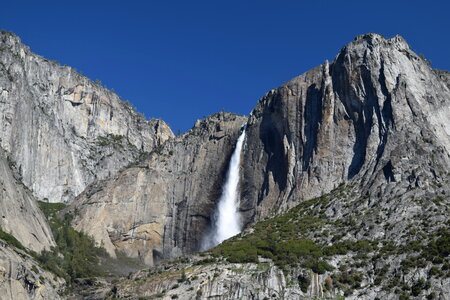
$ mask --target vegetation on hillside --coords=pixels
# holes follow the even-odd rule
[[[21,250],[25,250],[25,247],[12,235],[2,230],[0,226],[0,239],[7,243],[8,244]]]
[[[50,251],[44,250],[40,253],[27,249],[12,235],[0,229],[0,239],[7,243],[7,244],[23,251],[34,257],[39,264],[45,269],[66,280],[69,286],[78,278],[89,278],[95,276],[103,275],[98,268],[99,261],[101,257],[107,257],[107,253],[103,248],[97,247],[92,239],[83,233],[77,231],[71,227],[70,222],[72,217],[68,214],[62,218],[57,215],[65,206],[63,203],[54,203],[38,202],[41,208],[48,221],[54,236],[56,243],[56,247],[51,247]]]
[[[40,254],[36,256],[37,260],[41,263],[44,268],[65,279],[68,283],[72,283],[76,278],[87,278],[102,275],[98,267],[100,257],[108,256],[104,248],[97,247],[92,239],[83,233],[77,231],[70,225],[72,217],[71,215],[66,215],[62,218],[57,214],[66,206],[62,203],[54,203],[38,202],[48,221],[54,236],[56,243],[56,247],[52,247],[50,251],[44,251]]]
[[[122,252],[116,252],[117,259],[111,258],[103,247],[96,246],[94,240],[85,234],[74,229],[71,225],[72,216],[69,214],[62,216],[61,212],[65,207],[65,203],[51,203],[38,201],[39,205],[47,220],[55,239],[56,245],[49,250],[44,250],[40,253],[37,253],[24,247],[13,235],[6,232],[0,228],[0,239],[9,245],[25,252],[32,256],[43,268],[66,280],[69,290],[75,281],[80,282],[80,279],[86,279],[86,282],[92,282],[92,277],[109,275],[122,275],[142,268],[141,264],[138,260],[126,257]]]
[[[252,233],[244,236],[237,236],[220,245],[212,250],[212,254],[224,256],[229,262],[258,262],[258,256],[271,259],[281,268],[299,265],[305,268],[311,269],[317,273],[321,274],[334,269],[327,263],[326,258],[338,252],[344,254],[351,250],[357,251],[361,248],[371,248],[372,244],[368,241],[359,241],[354,243],[348,242],[324,247],[307,236],[307,233],[319,230],[326,221],[317,217],[305,214],[307,209],[312,205],[319,202],[326,202],[325,198],[318,198],[304,202],[283,215],[260,222],[254,226]]]
[[[364,234],[365,239],[355,239],[357,229],[378,226],[385,230],[391,230],[391,225],[387,226],[381,222],[370,224],[368,220],[373,217],[370,213],[350,209],[350,214],[334,219],[327,216],[326,211],[332,203],[340,201],[339,207],[346,205],[350,207],[356,202],[365,200],[365,196],[353,197],[351,188],[342,186],[329,194],[304,202],[282,215],[259,222],[249,230],[226,241],[209,252],[218,258],[222,257],[233,263],[257,263],[262,258],[270,259],[277,265],[288,272],[299,267],[321,274],[329,272],[334,286],[345,292],[345,295],[350,295],[354,289],[360,288],[362,283],[381,286],[383,290],[393,290],[405,299],[410,296],[417,296],[431,284],[427,281],[407,284],[401,279],[411,271],[431,267],[428,280],[434,277],[446,278],[450,276],[450,221],[431,228],[418,226],[404,234],[403,241],[387,239],[376,239]],[[392,264],[393,260],[402,262],[398,271]],[[338,261],[336,266],[336,257],[342,257]],[[333,257],[334,267],[330,263]]]

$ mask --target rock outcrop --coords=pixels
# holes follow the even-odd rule
[[[119,281],[107,289],[103,288],[93,299],[124,299],[155,298],[167,300],[172,299],[209,299],[214,298],[226,300],[241,299],[303,299],[307,300],[322,299],[337,299],[360,300],[385,299],[393,300],[400,298],[396,294],[383,291],[367,282],[363,283],[363,288],[358,295],[344,295],[342,291],[333,287],[333,280],[329,274],[317,274],[310,271],[298,270],[284,271],[271,263],[255,263],[237,264],[224,262],[201,264],[197,257],[190,262],[178,263],[174,262],[165,266],[139,272]],[[450,278],[433,279],[433,288],[437,291],[432,294],[437,299],[445,299],[450,291]],[[426,299],[425,295],[416,299]]]
[[[114,174],[137,159],[144,152],[149,152],[174,135],[164,121],[153,119],[148,121],[114,93],[82,76],[70,67],[63,66],[34,54],[13,34],[2,31],[0,37],[0,145],[17,167],[24,183],[38,199],[53,202],[69,201],[82,192],[86,186],[96,180],[104,179]]]
[[[218,113],[196,123],[192,129],[183,135],[172,139],[153,151],[141,161],[110,179],[92,185],[70,205],[69,210],[77,213],[72,223],[76,229],[93,236],[98,243],[103,245],[113,257],[117,249],[132,257],[138,257],[148,264],[153,264],[155,261],[198,251],[203,234],[207,230],[216,201],[220,195],[224,176],[228,166],[228,161],[232,153],[241,128],[246,121],[245,117],[227,113]]]
[[[3,300],[32,300],[61,299],[60,295],[64,291],[65,285],[65,280],[58,278],[49,272],[44,270],[27,254],[19,250],[12,248],[0,239],[0,298]]]
[[[44,249],[48,249],[55,245],[51,231],[44,216],[40,210],[36,201],[29,190],[18,180],[18,174],[14,174],[10,167],[15,168],[13,164],[5,155],[4,151],[0,147],[0,229],[12,235],[21,242],[23,246],[34,251],[39,252]]]
[[[226,300],[241,299],[319,299],[324,296],[332,298],[340,295],[324,291],[321,286],[328,276],[313,274],[317,282],[311,282],[302,287],[298,277],[306,276],[302,272],[286,273],[271,263],[247,264],[232,264],[225,262],[214,264],[202,264],[202,257],[194,257],[191,262],[169,264],[149,270],[145,270],[135,273],[126,280],[122,280],[104,292],[98,299],[130,298],[135,299],[147,297],[165,299],[209,299],[214,298]]]

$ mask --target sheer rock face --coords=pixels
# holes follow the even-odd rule
[[[272,90],[261,99],[248,120],[247,149],[244,159],[241,209],[245,211],[245,219],[249,222],[286,209],[302,201],[328,192],[342,183],[352,181],[359,184],[361,192],[380,197],[389,194],[399,194],[416,187],[428,186],[433,180],[442,181],[450,167],[450,96],[448,73],[431,69],[427,62],[415,54],[401,37],[397,36],[387,40],[376,34],[366,34],[358,37],[341,51],[332,63],[326,63],[288,82],[276,90]]]
[[[39,200],[47,199],[52,202],[68,201],[83,191],[87,185],[95,180],[102,179],[114,174],[138,158],[141,152],[148,152],[174,135],[163,121],[154,119],[147,121],[114,93],[82,76],[72,69],[34,54],[15,36],[9,33],[0,32],[0,144],[6,151],[11,160],[15,162],[25,184]]]
[[[65,283],[63,279],[58,278],[53,274],[44,270],[28,255],[19,250],[13,248],[0,240],[0,289],[1,293],[0,298],[3,300],[28,300],[61,299],[60,294],[64,291]]]
[[[28,189],[19,182],[10,167],[13,167],[12,163],[7,161],[4,151],[0,149],[0,227],[3,231],[11,234],[22,243],[22,245],[34,251],[39,252],[44,249],[50,249],[50,247],[55,245],[51,231],[44,216],[40,210],[36,201]],[[0,257],[0,264],[2,260]]]
[[[245,117],[224,113],[219,113],[199,122],[188,132],[171,140],[152,152],[138,164],[121,172],[113,178],[91,186],[72,203],[68,210],[76,211],[76,216],[73,222],[75,228],[91,235],[108,250],[111,255],[115,255],[115,250],[120,250],[132,257],[138,257],[147,264],[152,264],[157,260],[170,258],[185,253],[191,253],[199,249],[202,237],[207,230],[215,203],[219,197],[230,157],[232,153],[241,128],[246,121]]]

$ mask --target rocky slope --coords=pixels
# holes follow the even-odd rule
[[[53,274],[44,270],[34,261],[32,257],[22,251],[12,247],[0,240],[0,298],[3,300],[26,300],[31,299],[35,300],[54,299],[61,299],[60,295],[66,286],[64,280],[58,278]]]
[[[148,152],[174,135],[163,121],[155,119],[148,121],[141,115],[137,114],[132,107],[112,92],[76,72],[73,68],[63,66],[32,53],[29,48],[22,44],[17,36],[7,32],[1,31],[0,37],[0,145],[17,167],[24,183],[39,200],[48,200],[52,202],[68,201],[83,191],[87,185],[96,180],[100,180],[112,175],[138,158],[141,153]]]
[[[148,264],[152,264],[157,260],[165,259],[187,253],[198,252],[203,234],[207,229],[216,200],[220,195],[222,181],[240,129],[247,118],[227,113],[218,113],[196,123],[194,127],[184,135],[174,138],[152,152],[141,161],[110,179],[92,185],[73,202],[69,209],[75,216],[73,224],[76,229],[93,236],[99,244],[103,244],[110,254],[114,256],[117,249],[132,257],[138,257]]]
[[[39,252],[44,249],[48,249],[55,244],[52,234],[48,225],[34,198],[26,187],[17,179],[18,173],[15,177],[11,167],[15,167],[8,159],[0,147],[0,216],[0,229],[12,235],[16,238],[26,247],[34,251]]]
[[[316,274],[317,283],[308,286],[304,292],[301,289],[301,285],[295,276],[303,276],[302,271],[288,275],[279,268],[270,262],[246,264],[222,262],[216,263],[203,263],[209,259],[196,256],[189,259],[189,261],[162,265],[152,269],[140,271],[108,288],[98,289],[96,293],[91,294],[93,298],[102,299],[126,298],[135,299],[148,297],[148,299],[156,298],[163,299],[230,299],[316,299],[322,296],[338,296],[333,294],[324,292],[321,282],[325,281],[326,276]]]
[[[0,147],[0,265],[0,299],[60,299],[58,292],[64,290],[65,282],[61,279],[56,279],[55,275],[43,270],[30,255],[25,252],[25,248],[37,252],[48,249],[56,244],[50,229],[32,194],[20,181],[20,175],[16,172],[14,164],[6,157],[4,152]],[[23,250],[18,249],[4,241],[5,233],[17,238],[17,244],[21,246]]]

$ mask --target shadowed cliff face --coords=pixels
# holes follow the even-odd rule
[[[426,185],[437,177],[442,177],[449,169],[450,137],[450,94],[446,72],[435,71],[412,51],[403,39],[397,36],[387,40],[375,33],[358,37],[341,51],[332,63],[326,63],[288,82],[279,88],[268,93],[261,99],[249,118],[247,148],[244,159],[244,171],[242,193],[244,200],[242,206],[249,222],[286,209],[302,201],[328,192],[343,182],[352,181],[359,182],[365,193],[400,193],[417,186]],[[388,186],[395,182],[394,191]]]
[[[245,117],[224,113],[219,113],[197,122],[195,127],[182,136],[174,138],[152,152],[136,165],[120,173],[112,179],[93,185],[75,200],[70,209],[78,213],[74,220],[75,228],[94,236],[97,241],[102,243],[112,256],[116,250],[124,251],[129,256],[141,258],[144,263],[151,264],[159,260],[177,256],[183,253],[191,253],[198,250],[203,236],[209,228],[216,201],[220,196],[223,179],[241,127],[246,121]]]
[[[131,106],[121,100],[117,95],[98,84],[79,74],[75,70],[34,54],[14,35],[1,31],[0,36],[0,116],[0,145],[16,164],[24,183],[39,200],[47,199],[52,202],[69,201],[84,190],[87,185],[93,181],[109,177],[138,158],[141,153],[148,152],[174,135],[169,128],[162,120],[147,120],[141,115],[137,114]]]

